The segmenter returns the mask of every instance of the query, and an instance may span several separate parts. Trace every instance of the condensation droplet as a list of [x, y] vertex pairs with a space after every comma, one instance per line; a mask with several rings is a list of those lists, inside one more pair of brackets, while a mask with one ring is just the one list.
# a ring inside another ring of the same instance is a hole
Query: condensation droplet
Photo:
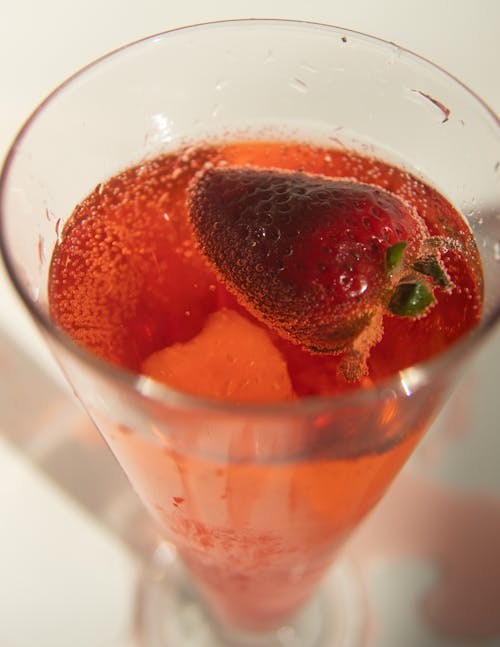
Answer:
[[311, 65], [307, 62], [304, 61], [304, 62], [300, 64], [300, 68], [310, 73], [314, 74], [318, 74], [319, 72], [319, 70]]
[[500, 242], [498, 241], [494, 244], [493, 248], [494, 260], [498, 262], [499, 260], [500, 262]]
[[57, 243], [61, 243], [62, 239], [62, 235], [61, 226], [62, 223], [61, 218], [58, 218], [55, 224], [55, 226], [54, 230], [56, 235]]
[[215, 88], [217, 91], [221, 91], [222, 90], [229, 85], [229, 81], [226, 79], [221, 79], [216, 81]]
[[41, 266], [44, 264], [45, 260], [45, 255], [44, 240], [42, 236], [38, 236], [38, 256], [39, 262]]
[[307, 93], [308, 92], [308, 88], [307, 84], [301, 79], [296, 77], [289, 82], [290, 86], [291, 87], [299, 92], [303, 93]]
[[29, 286], [31, 287], [30, 291], [32, 299], [36, 304], [39, 300], [40, 296], [40, 290], [39, 286]]

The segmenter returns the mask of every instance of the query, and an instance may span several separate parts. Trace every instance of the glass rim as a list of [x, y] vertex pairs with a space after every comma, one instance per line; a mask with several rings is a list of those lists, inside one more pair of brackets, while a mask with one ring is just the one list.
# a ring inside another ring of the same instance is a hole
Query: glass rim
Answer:
[[488, 116], [500, 130], [500, 117], [467, 85], [443, 68], [426, 58], [391, 41], [359, 31], [325, 23], [295, 19], [267, 18], [242, 18], [210, 21], [173, 28], [143, 37], [115, 48], [81, 67], [54, 88], [38, 105], [25, 121], [9, 148], [0, 172], [0, 252], [10, 280], [24, 305], [39, 328], [57, 343], [91, 369], [144, 397], [153, 399], [161, 404], [181, 409], [260, 416], [310, 414], [328, 409], [377, 399], [382, 393], [404, 390], [409, 397], [419, 386], [426, 384], [428, 377], [459, 359], [464, 359], [493, 329], [500, 318], [500, 299], [486, 319], [482, 318], [478, 326], [450, 345], [446, 350], [423, 361], [408, 367], [371, 385], [357, 388], [338, 394], [299, 397], [294, 400], [268, 403], [228, 401], [194, 395], [176, 390], [151, 378], [126, 368], [114, 365], [86, 350], [53, 322], [24, 288], [15, 268], [13, 259], [8, 247], [5, 234], [4, 197], [8, 187], [9, 173], [19, 146], [39, 117], [64, 90], [106, 61], [117, 57], [122, 53], [158, 40], [174, 37], [179, 33], [211, 28], [254, 27], [261, 25], [272, 25], [278, 27], [298, 27], [336, 32], [339, 36], [348, 36], [377, 45], [394, 47], [402, 54], [431, 69], [436, 73], [462, 88]]

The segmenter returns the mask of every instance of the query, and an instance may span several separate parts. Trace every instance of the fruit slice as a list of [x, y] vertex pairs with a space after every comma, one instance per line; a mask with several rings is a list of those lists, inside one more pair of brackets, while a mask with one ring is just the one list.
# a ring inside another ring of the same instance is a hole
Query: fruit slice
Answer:
[[242, 402], [270, 402], [293, 399], [294, 395], [286, 364], [277, 348], [273, 345], [266, 331], [232, 310], [224, 309], [210, 315], [202, 331], [189, 342], [175, 344], [149, 356], [142, 365], [143, 373], [178, 390], [200, 396]]
[[366, 360], [371, 347], [381, 338], [383, 314], [421, 317], [434, 302], [434, 275], [439, 276], [438, 284], [443, 285], [446, 274], [434, 245], [430, 261], [427, 241], [429, 234], [422, 218], [399, 198], [376, 186], [297, 172], [247, 167], [209, 167], [199, 174], [190, 188], [189, 203], [191, 220], [201, 249], [227, 285], [255, 315], [281, 334], [315, 353], [346, 353], [344, 372], [347, 379], [356, 380], [366, 371]]

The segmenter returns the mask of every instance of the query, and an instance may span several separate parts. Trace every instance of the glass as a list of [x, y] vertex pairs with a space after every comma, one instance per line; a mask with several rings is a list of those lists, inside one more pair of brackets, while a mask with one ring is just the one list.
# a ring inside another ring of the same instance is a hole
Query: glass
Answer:
[[[35, 112], [17, 137], [6, 161], [1, 180], [1, 246], [10, 276], [73, 388], [163, 533], [165, 544], [158, 550], [154, 567], [165, 575], [144, 583], [139, 631], [142, 645], [299, 645], [305, 647], [361, 644], [361, 610], [349, 574], [340, 568], [324, 579], [352, 531], [380, 499], [432, 421], [464, 363], [497, 322], [500, 308], [499, 183], [500, 128], [498, 119], [473, 93], [438, 67], [392, 44], [336, 27], [291, 21], [251, 20], [206, 24], [160, 34], [122, 48], [86, 67], [57, 89]], [[122, 169], [188, 141], [234, 132], [272, 132], [276, 130], [301, 134], [369, 154], [375, 153], [428, 179], [463, 213], [476, 237], [484, 269], [484, 314], [480, 327], [440, 356], [403, 371], [376, 387], [354, 391], [341, 397], [309, 398], [286, 404], [241, 406], [207, 400], [172, 391], [148, 378], [108, 365], [75, 344], [49, 319], [47, 276], [52, 250], [72, 209], [99, 183]], [[316, 594], [323, 580], [323, 597]]]

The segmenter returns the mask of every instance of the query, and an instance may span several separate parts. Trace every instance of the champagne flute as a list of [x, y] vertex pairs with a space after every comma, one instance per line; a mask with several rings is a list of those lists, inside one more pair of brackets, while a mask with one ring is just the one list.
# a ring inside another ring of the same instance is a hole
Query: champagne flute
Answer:
[[[393, 44], [340, 28], [296, 21], [253, 20], [213, 23], [166, 32], [119, 49], [76, 73], [41, 104], [20, 132], [6, 160], [0, 184], [2, 252], [10, 277], [80, 401], [101, 433], [166, 539], [155, 560], [165, 575], [143, 587], [139, 631], [143, 645], [341, 646], [361, 644], [361, 609], [349, 597], [349, 582], [341, 575], [326, 577], [350, 534], [382, 496], [434, 418], [464, 364], [497, 322], [500, 309], [498, 161], [500, 138], [499, 120], [473, 93], [441, 69]], [[147, 377], [112, 365], [89, 353], [66, 334], [50, 317], [47, 285], [51, 254], [73, 209], [95, 186], [127, 167], [191, 141], [237, 132], [253, 133], [268, 130], [302, 133], [368, 154], [382, 153], [389, 160], [422, 175], [449, 199], [466, 218], [478, 244], [484, 273], [484, 306], [480, 327], [436, 357], [400, 372], [373, 388], [361, 388], [337, 397], [318, 397], [268, 405], [220, 402], [177, 392]], [[471, 161], [464, 165], [462, 151], [467, 151]]]

